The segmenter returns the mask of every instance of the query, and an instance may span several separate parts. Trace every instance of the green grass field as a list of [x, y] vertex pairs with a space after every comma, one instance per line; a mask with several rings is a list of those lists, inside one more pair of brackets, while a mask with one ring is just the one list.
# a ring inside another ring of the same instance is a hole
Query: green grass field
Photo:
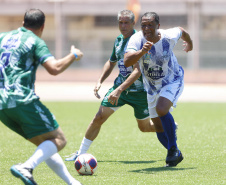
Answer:
[[[90, 148], [89, 153], [93, 154], [98, 160], [98, 168], [96, 173], [92, 176], [79, 176], [75, 170], [73, 162], [66, 162], [66, 165], [73, 176], [85, 185], [114, 185], [118, 184], [125, 185], [188, 185], [192, 184], [199, 185], [211, 185], [226, 184], [226, 103], [179, 103], [177, 107], [173, 112], [174, 118], [179, 123], [178, 136], [178, 144], [184, 156], [184, 160], [176, 167], [172, 168], [164, 168], [165, 163], [166, 151], [158, 141], [155, 133], [143, 133], [139, 131], [134, 117], [132, 108], [128, 106], [124, 106], [111, 117], [103, 126], [99, 135]], [[59, 153], [63, 157], [71, 153], [78, 149], [87, 127], [97, 111], [99, 107], [99, 102], [70, 102], [45, 102], [45, 104], [55, 115], [68, 140], [68, 145]], [[0, 124], [1, 135], [0, 146], [0, 185], [22, 185], [22, 181], [12, 176], [9, 170], [12, 165], [27, 160], [33, 153], [36, 147], [11, 131], [2, 124]], [[39, 185], [62, 185], [66, 184], [50, 170], [45, 163], [41, 163], [34, 171], [34, 177]]]

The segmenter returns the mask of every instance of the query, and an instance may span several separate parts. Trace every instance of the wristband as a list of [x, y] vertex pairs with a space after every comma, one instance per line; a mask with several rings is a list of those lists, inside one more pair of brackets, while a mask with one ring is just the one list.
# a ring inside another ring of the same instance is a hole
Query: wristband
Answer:
[[73, 53], [76, 59], [78, 58], [78, 56], [74, 51]]

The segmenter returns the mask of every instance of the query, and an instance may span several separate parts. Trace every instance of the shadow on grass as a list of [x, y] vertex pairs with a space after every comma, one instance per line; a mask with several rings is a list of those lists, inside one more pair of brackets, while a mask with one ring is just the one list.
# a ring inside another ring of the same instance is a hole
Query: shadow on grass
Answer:
[[138, 170], [132, 170], [127, 172], [142, 173], [153, 173], [165, 171], [176, 171], [187, 170], [196, 169], [194, 168], [180, 168], [176, 167], [178, 168], [172, 167], [155, 167], [151, 168], [147, 168]]
[[[141, 169], [135, 170], [131, 170], [127, 172], [138, 173], [145, 173], [149, 174], [158, 172], [169, 171], [175, 171], [190, 170], [197, 169], [195, 168], [186, 168], [170, 167], [166, 167], [162, 166], [160, 167], [156, 167]], [[133, 164], [149, 164], [154, 163], [159, 161], [163, 161], [161, 160], [157, 160], [153, 161], [97, 161], [100, 162], [106, 163], [104, 162], [111, 163], [116, 163]]]
[[155, 161], [97, 161], [100, 162], [109, 162], [118, 163], [131, 164], [146, 164], [153, 163], [157, 162], [157, 160]]

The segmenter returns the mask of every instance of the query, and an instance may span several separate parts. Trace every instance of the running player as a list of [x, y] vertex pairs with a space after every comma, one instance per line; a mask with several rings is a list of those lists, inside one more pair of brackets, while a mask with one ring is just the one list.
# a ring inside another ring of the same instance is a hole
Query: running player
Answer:
[[177, 27], [165, 30], [159, 29], [159, 16], [154, 12], [146, 12], [141, 19], [141, 27], [142, 31], [138, 32], [131, 37], [127, 47], [124, 59], [125, 66], [128, 67], [133, 65], [139, 63], [148, 97], [149, 110], [150, 116], [156, 127], [161, 127], [163, 125], [164, 131], [159, 137], [166, 136], [168, 143], [167, 147], [168, 151], [166, 159], [166, 166], [175, 166], [183, 160], [182, 152], [178, 149], [175, 134], [175, 123], [173, 117], [169, 111], [172, 106], [176, 106], [177, 101], [183, 90], [184, 84], [184, 72], [182, 68], [178, 63], [173, 51], [173, 49], [180, 37], [184, 42], [186, 47], [183, 49], [187, 52], [191, 51], [193, 47], [192, 41], [188, 33], [182, 27]]
[[[79, 155], [87, 152], [90, 146], [99, 133], [102, 125], [111, 115], [123, 105], [127, 104], [133, 107], [134, 111], [134, 115], [138, 124], [139, 129], [143, 132], [155, 132], [155, 128], [153, 124], [150, 119], [149, 114], [147, 100], [147, 94], [144, 89], [143, 82], [139, 66], [138, 63], [130, 67], [125, 67], [123, 59], [126, 46], [131, 36], [135, 33], [134, 26], [135, 25], [133, 12], [129, 10], [123, 10], [118, 13], [118, 23], [119, 29], [121, 33], [116, 39], [114, 45], [112, 54], [109, 60], [104, 64], [103, 71], [94, 89], [94, 93], [97, 98], [100, 98], [98, 92], [101, 86], [104, 81], [111, 73], [114, 67], [118, 64], [119, 72], [119, 76], [114, 80], [114, 85], [107, 93], [102, 101], [98, 111], [94, 118], [89, 125], [86, 132], [81, 144], [79, 151], [74, 153], [69, 157], [64, 160], [68, 161], [74, 161], [77, 157]], [[164, 146], [167, 147], [167, 137], [162, 140]], [[158, 128], [160, 133], [164, 131]]]

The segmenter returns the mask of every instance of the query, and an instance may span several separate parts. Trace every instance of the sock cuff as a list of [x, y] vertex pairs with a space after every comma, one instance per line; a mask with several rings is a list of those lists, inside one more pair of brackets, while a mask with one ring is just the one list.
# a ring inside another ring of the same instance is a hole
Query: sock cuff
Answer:
[[94, 141], [92, 141], [84, 137], [83, 140], [83, 142], [87, 143], [89, 145]]

